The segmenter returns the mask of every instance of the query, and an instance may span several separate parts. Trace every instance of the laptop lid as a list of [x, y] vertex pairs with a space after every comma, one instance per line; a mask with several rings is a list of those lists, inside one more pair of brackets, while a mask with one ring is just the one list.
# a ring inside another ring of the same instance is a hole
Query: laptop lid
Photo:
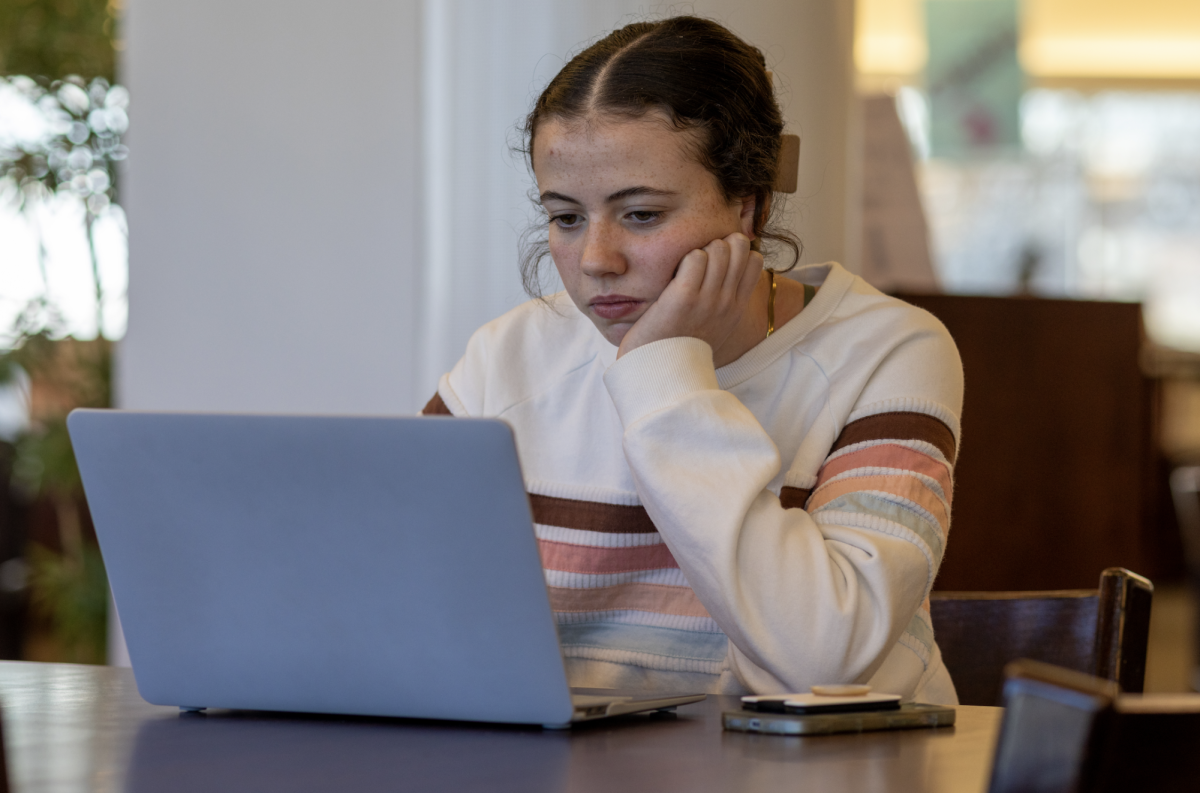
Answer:
[[296, 417], [75, 410], [67, 423], [141, 695], [154, 704], [530, 723], [563, 723], [572, 719], [572, 705], [511, 430], [503, 421], [485, 419]]

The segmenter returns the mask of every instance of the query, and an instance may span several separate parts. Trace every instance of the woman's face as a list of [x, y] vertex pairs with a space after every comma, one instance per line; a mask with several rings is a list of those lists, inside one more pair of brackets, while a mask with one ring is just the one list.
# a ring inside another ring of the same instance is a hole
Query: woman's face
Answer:
[[685, 254], [738, 231], [752, 238], [754, 199], [726, 201], [714, 176], [688, 153], [689, 133], [673, 130], [662, 115], [652, 114], [637, 120], [605, 116], [584, 121], [551, 120], [538, 127], [532, 159], [541, 201], [550, 218], [549, 250], [569, 296], [580, 310], [591, 319], [609, 342], [618, 346], [627, 331], [662, 293]]

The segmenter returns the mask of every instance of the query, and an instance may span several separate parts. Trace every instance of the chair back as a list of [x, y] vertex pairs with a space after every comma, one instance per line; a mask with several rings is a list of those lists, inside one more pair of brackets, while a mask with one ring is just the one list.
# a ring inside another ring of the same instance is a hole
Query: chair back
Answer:
[[1022, 592], [934, 592], [931, 596], [931, 612], [935, 636], [962, 705], [998, 705], [1006, 663], [1021, 658], [1033, 659], [1118, 682], [1124, 691], [1139, 692], [1143, 689], [1150, 609], [1153, 587], [1147, 579], [1122, 568], [1110, 568], [1102, 572], [1099, 589]]
[[1026, 659], [1007, 665], [1003, 690], [1005, 711], [995, 750], [988, 793], [1095, 793], [1096, 781], [1113, 703], [1118, 695], [1118, 687], [1114, 682]]

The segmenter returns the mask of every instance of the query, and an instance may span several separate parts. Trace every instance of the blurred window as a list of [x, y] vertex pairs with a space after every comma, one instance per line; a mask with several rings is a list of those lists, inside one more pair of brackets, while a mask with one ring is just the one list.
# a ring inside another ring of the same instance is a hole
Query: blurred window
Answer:
[[122, 338], [126, 326], [127, 238], [125, 215], [115, 198], [116, 164], [128, 154], [121, 138], [127, 130], [129, 95], [125, 88], [98, 77], [86, 82], [76, 76], [51, 83], [20, 76], [0, 77], [0, 350], [23, 331], [47, 329], [55, 336]]
[[1027, 85], [1019, 104], [1020, 144], [1017, 148], [983, 147], [951, 158], [931, 156], [930, 130], [935, 128], [924, 70], [929, 58], [925, 4], [919, 0], [859, 0], [855, 56], [863, 92], [891, 91], [916, 154], [919, 183], [929, 222], [936, 268], [945, 291], [978, 294], [1030, 293], [1058, 297], [1143, 301], [1148, 334], [1155, 342], [1200, 352], [1200, 3], [1163, 0], [1026, 0], [1021, 5], [1018, 50]]

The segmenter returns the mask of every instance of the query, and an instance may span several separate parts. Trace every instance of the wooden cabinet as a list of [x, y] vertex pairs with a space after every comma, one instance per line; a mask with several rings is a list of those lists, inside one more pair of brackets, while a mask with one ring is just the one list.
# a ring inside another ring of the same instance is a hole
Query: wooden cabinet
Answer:
[[966, 373], [961, 450], [957, 465], [951, 536], [936, 588], [948, 590], [1091, 588], [1105, 567], [1126, 567], [1156, 580], [1182, 574], [1182, 554], [1174, 522], [1164, 519], [1166, 471], [1156, 444], [1158, 387], [1138, 366], [1143, 340], [1140, 305], [1127, 303], [940, 295], [900, 295], [902, 299], [926, 309], [942, 320], [958, 344]]

